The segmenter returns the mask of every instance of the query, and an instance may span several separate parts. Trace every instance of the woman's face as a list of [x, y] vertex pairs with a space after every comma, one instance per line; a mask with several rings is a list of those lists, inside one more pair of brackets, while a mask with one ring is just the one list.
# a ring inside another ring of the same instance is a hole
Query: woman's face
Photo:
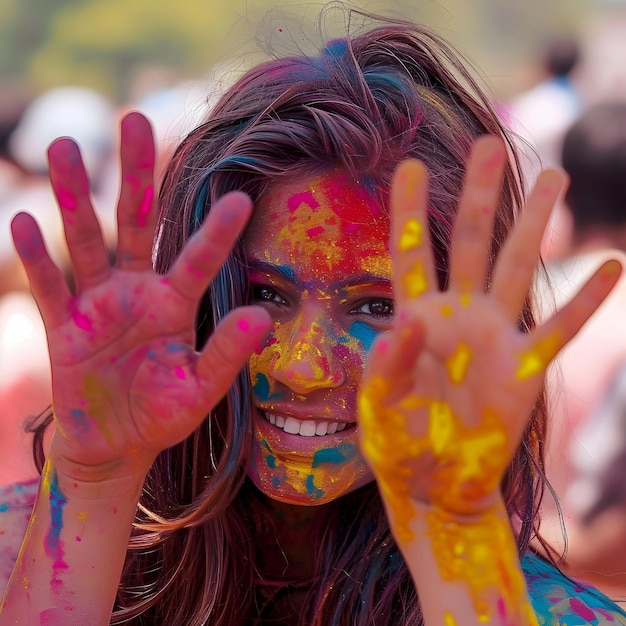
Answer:
[[244, 240], [254, 301], [268, 310], [274, 320], [274, 329], [264, 346], [250, 358], [250, 373], [255, 392], [254, 445], [247, 472], [259, 489], [271, 498], [295, 504], [320, 504], [328, 502], [373, 480], [359, 449], [356, 422], [356, 397], [367, 353], [376, 335], [389, 328], [393, 311], [388, 214], [362, 184], [337, 171], [327, 174], [276, 185], [256, 207]]

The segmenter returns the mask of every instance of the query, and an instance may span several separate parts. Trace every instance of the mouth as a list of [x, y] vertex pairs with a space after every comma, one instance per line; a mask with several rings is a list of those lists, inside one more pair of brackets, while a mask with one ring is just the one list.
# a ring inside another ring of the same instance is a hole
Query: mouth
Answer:
[[301, 420], [289, 416], [277, 415], [262, 411], [261, 413], [265, 419], [271, 424], [289, 434], [305, 437], [321, 437], [338, 433], [348, 429], [354, 428], [355, 424], [351, 423], [341, 422], [326, 420]]

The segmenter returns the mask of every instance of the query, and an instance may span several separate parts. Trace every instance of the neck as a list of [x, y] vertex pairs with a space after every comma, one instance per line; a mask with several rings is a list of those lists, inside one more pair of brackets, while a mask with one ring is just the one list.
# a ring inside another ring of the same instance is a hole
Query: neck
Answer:
[[315, 539], [316, 529], [326, 516], [329, 505], [313, 506], [294, 505], [268, 499], [268, 507], [270, 511], [270, 519], [267, 534], [260, 543], [259, 548], [260, 564], [264, 578], [279, 581], [303, 581], [311, 578], [314, 574], [316, 553]]

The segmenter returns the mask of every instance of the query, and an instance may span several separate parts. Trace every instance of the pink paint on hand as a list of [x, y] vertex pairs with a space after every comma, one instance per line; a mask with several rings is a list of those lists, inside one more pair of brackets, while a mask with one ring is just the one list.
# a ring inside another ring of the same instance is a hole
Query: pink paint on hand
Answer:
[[144, 227], [147, 222], [147, 217], [151, 210], [154, 192], [153, 191], [153, 186], [149, 185], [145, 190], [139, 210], [137, 218], [138, 224], [140, 227]]
[[88, 315], [83, 313], [79, 310], [75, 300], [72, 300], [70, 304], [70, 313], [74, 322], [76, 326], [84, 330], [89, 331], [93, 331], [93, 323], [91, 319]]
[[250, 321], [244, 318], [242, 318], [238, 320], [237, 324], [237, 328], [242, 331], [245, 332], [249, 332], [250, 330]]
[[61, 188], [55, 189], [59, 205], [61, 209], [71, 211], [75, 211], [77, 204], [73, 194], [69, 189]]

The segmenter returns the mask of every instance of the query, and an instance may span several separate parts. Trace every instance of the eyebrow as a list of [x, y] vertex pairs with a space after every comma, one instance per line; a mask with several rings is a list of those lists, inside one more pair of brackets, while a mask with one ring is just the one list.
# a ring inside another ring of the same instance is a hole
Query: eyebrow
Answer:
[[[300, 288], [306, 288], [306, 285], [296, 277], [295, 272], [288, 266], [272, 264], [261, 260], [248, 260], [248, 269], [281, 275]], [[389, 279], [372, 273], [365, 272], [358, 275], [348, 277], [329, 285], [333, 289], [339, 289], [347, 287], [366, 284], [368, 283], [383, 286], [388, 286], [392, 283]]]

